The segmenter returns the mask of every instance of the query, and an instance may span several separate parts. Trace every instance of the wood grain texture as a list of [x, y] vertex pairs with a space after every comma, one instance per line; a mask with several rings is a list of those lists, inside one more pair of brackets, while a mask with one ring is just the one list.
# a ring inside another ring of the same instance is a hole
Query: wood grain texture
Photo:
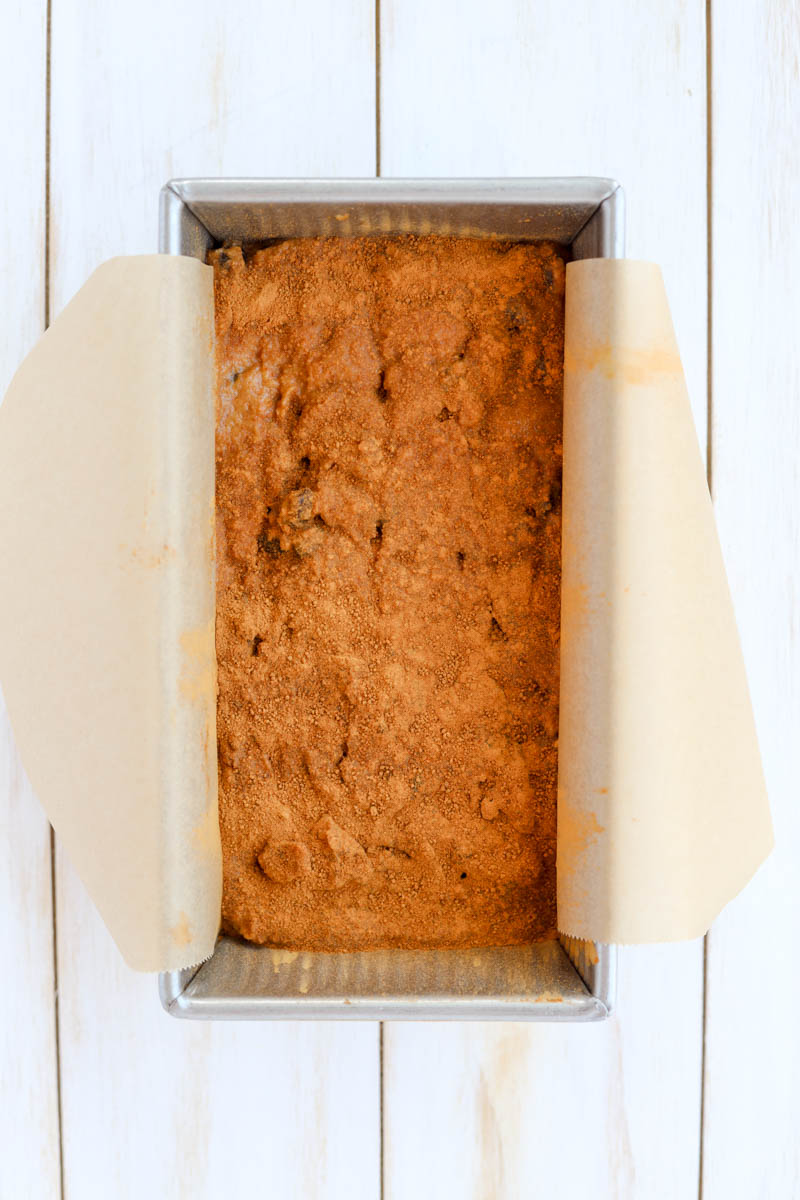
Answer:
[[800, 1044], [795, 998], [800, 988], [800, 962], [796, 947], [800, 916], [800, 809], [797, 804], [800, 767], [800, 354], [798, 343], [800, 276], [798, 133], [800, 129], [800, 8], [777, 0], [747, 0], [735, 9], [716, 0], [712, 6], [713, 494], [748, 671], [776, 833], [776, 850], [743, 895], [731, 904], [709, 934], [703, 1200], [735, 1196], [785, 1198], [800, 1196], [799, 1096]]
[[[623, 184], [628, 201], [628, 255], [658, 260], [663, 266], [701, 439], [706, 440], [706, 185], [705, 28], [703, 3], [672, 0], [653, 9], [629, 0], [609, 7], [581, 0], [523, 5], [503, 0], [488, 11], [478, 1], [427, 5], [421, 0], [383, 0], [381, 27], [381, 169], [388, 175], [612, 175]], [[698, 1187], [702, 1044], [702, 942], [622, 952], [619, 1013], [610, 1024], [598, 1027], [388, 1026], [385, 1035], [385, 1180], [389, 1200], [421, 1200], [433, 1196], [518, 1197], [537, 1191], [562, 1197], [669, 1198], [695, 1195]]]
[[663, 0], [657, 11], [631, 0], [604, 5], [585, 0], [541, 0], [534, 4], [497, 0], [489, 14], [480, 0], [383, 0], [381, 11], [381, 173], [391, 176], [525, 176], [594, 175], [615, 177], [624, 187], [627, 211], [627, 256], [658, 261], [663, 268], [701, 445], [706, 439], [706, 137], [704, 4], [699, 0]]
[[[99, 261], [114, 254], [155, 251], [159, 187], [172, 175], [371, 174], [374, 167], [374, 9], [366, 2], [296, 6], [248, 0], [231, 7], [204, 2], [109, 4], [96, 0], [60, 0], [54, 5], [52, 35], [52, 296], [56, 313]], [[373, 1200], [378, 1191], [380, 1126], [378, 1029], [371, 1025], [181, 1024], [160, 1012], [154, 977], [136, 976], [125, 967], [68, 863], [59, 851], [57, 862], [58, 958], [60, 993], [65, 1174], [68, 1198], [174, 1196], [356, 1197]]]
[[126, 968], [63, 854], [58, 856], [59, 956], [65, 1173], [67, 1198], [167, 1196], [184, 1197], [262, 1196], [303, 1200], [314, 1197], [373, 1200], [378, 1189], [380, 1121], [378, 1029], [375, 1024], [179, 1022], [160, 1011], [153, 976], [135, 974]]
[[620, 1005], [614, 1018], [604, 1026], [470, 1025], [386, 1025], [384, 1039], [384, 1116], [386, 1197], [390, 1200], [426, 1200], [451, 1195], [477, 1200], [493, 1200], [542, 1195], [574, 1200], [586, 1198], [693, 1197], [697, 1192], [699, 1135], [701, 988], [699, 943], [686, 948], [637, 948], [621, 951]]
[[[794, 939], [800, 918], [798, 780], [800, 776], [800, 637], [797, 618], [800, 583], [800, 390], [797, 130], [800, 126], [800, 17], [784, 0], [744, 0], [736, 10], [712, 0], [714, 496], [750, 677], [779, 844], [774, 857], [714, 926], [708, 946], [703, 1198], [800, 1196], [797, 1120], [800, 1047], [792, 1001], [800, 983]], [[628, 253], [663, 263], [701, 438], [706, 418], [705, 16], [701, 0], [667, 0], [661, 5], [499, 0], [490, 11], [476, 0], [381, 0], [383, 174], [610, 174], [622, 181], [628, 202]], [[371, 175], [375, 164], [374, 4], [363, 0], [295, 6], [246, 0], [227, 7], [205, 0], [111, 5], [98, 0], [54, 0], [51, 305], [56, 313], [92, 269], [109, 254], [155, 250], [158, 188], [173, 174]], [[188, 1025], [169, 1020], [159, 1008], [153, 979], [127, 971], [68, 863], [59, 855], [56, 870], [67, 1200], [151, 1195], [378, 1198], [380, 1165], [378, 1032], [376, 1025]], [[386, 1027], [384, 1048], [386, 1200], [529, 1197], [684, 1198], [698, 1195], [703, 948], [696, 944], [623, 951], [618, 1014], [598, 1027], [419, 1025]], [[0, 947], [11, 983], [0, 990], [0, 1196], [50, 1199], [60, 1193], [48, 828], [20, 766], [0, 707]], [[7, 58], [0, 90], [8, 114], [3, 143], [7, 185], [1, 193], [4, 309], [15, 317], [0, 323], [0, 391], [41, 330], [44, 310], [45, 4], [36, 0], [4, 11]]]
[[[60, 1180], [51, 888], [50, 830], [21, 766], [0, 693], [0, 959], [4, 965], [4, 981], [0, 993], [0, 1196], [47, 1200], [60, 1196]], [[38, 0], [4, 10], [4, 37], [14, 53], [7, 55], [0, 81], [0, 105], [6, 114], [3, 136], [4, 185], [0, 190], [0, 307], [7, 318], [0, 323], [0, 398], [22, 358], [43, 330], [45, 305], [46, 4]]]

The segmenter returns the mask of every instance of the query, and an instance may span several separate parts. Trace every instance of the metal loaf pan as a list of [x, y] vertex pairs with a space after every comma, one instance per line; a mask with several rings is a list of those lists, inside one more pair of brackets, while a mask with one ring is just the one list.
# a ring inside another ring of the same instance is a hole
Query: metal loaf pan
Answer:
[[[165, 1010], [177, 1017], [242, 1019], [301, 1018], [595, 1021], [609, 1016], [615, 996], [616, 948], [563, 939], [530, 946], [450, 951], [375, 951], [352, 953], [297, 953], [254, 946], [222, 936], [212, 957], [198, 968], [161, 974], [158, 985]], [[209, 249], [225, 241], [252, 243], [283, 237], [431, 233], [527, 241], [547, 239], [570, 245], [573, 258], [620, 257], [624, 252], [623, 193], [614, 180], [591, 178], [476, 180], [303, 180], [203, 179], [171, 181], [161, 192], [160, 251], [205, 258]]]

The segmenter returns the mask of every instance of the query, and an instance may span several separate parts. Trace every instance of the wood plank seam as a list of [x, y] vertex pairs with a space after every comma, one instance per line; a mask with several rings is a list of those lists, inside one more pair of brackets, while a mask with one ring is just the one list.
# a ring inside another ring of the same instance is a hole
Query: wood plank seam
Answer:
[[[50, 830], [19, 754], [8, 709], [0, 686], [0, 942], [9, 977], [0, 1006], [0, 1089], [4, 1102], [0, 1119], [0, 1195], [50, 1200], [61, 1193], [57, 1103], [57, 1075], [54, 1003], [52, 896], [52, 855]], [[4, 147], [9, 183], [3, 191], [3, 295], [9, 319], [0, 342], [0, 397], [24, 358], [45, 328], [45, 192], [47, 63], [47, 0], [29, 4], [12, 6], [7, 14], [7, 37], [14, 50], [3, 76], [5, 107], [14, 109], [15, 119], [7, 123]]]
[[712, 123], [713, 108], [712, 41], [712, 0], [705, 0], [706, 70], [706, 173], [707, 293], [706, 352], [707, 366], [706, 389], [707, 426], [706, 439], [706, 453], [708, 486], [713, 498], [713, 438], [712, 431], [713, 397], [712, 391], [713, 377], [713, 359], [711, 347], [713, 312], [713, 286], [712, 273], [713, 229], [712, 225], [713, 207], [713, 146]]
[[[712, 121], [713, 87], [712, 60], [712, 0], [705, 0], [706, 140], [706, 240], [707, 246], [706, 285], [706, 469], [709, 491], [713, 498], [713, 367], [712, 344], [713, 297], [713, 230], [712, 226], [713, 208], [713, 144]], [[703, 938], [701, 1034], [700, 1069], [700, 1097], [699, 1110], [700, 1128], [698, 1162], [698, 1200], [703, 1200], [704, 1178], [704, 1139], [706, 1108], [706, 1080], [708, 1008], [707, 1003], [708, 981], [708, 951], [710, 932]]]
[[785, 1197], [800, 1195], [800, 1144], [797, 1138], [797, 1083], [800, 1046], [790, 1004], [800, 985], [800, 962], [795, 950], [800, 897], [796, 869], [800, 830], [796, 782], [800, 771], [797, 596], [800, 579], [797, 466], [800, 455], [798, 324], [800, 249], [795, 227], [800, 191], [796, 152], [800, 102], [800, 9], [781, 0], [748, 0], [735, 8], [712, 1], [713, 165], [712, 367], [714, 383], [713, 496], [746, 665], [776, 836], [775, 849], [744, 891], [715, 922], [708, 940], [703, 1200], [743, 1196]]
[[[57, 896], [55, 834], [51, 825], [49, 838], [52, 933], [53, 1011], [55, 1054], [55, 1081], [58, 1142], [58, 1175], [60, 1200], [64, 1200], [65, 1193], [60, 1032], [58, 954], [57, 929]], [[44, 329], [50, 328], [50, 267], [51, 247], [50, 224], [51, 172], [51, 93], [52, 0], [47, 0], [45, 23], [45, 98], [44, 233]]]
[[[53, 994], [53, 1012], [55, 1047], [55, 1077], [58, 1142], [58, 1162], [59, 1194], [60, 1200], [64, 1200], [65, 1194], [63, 1139], [62, 1097], [58, 974], [56, 891], [56, 856], [54, 831], [51, 825], [50, 832], [50, 875], [52, 920]], [[45, 283], [45, 295], [47, 292], [47, 283]]]
[[384, 1063], [384, 1022], [380, 1020], [378, 1024], [379, 1038], [379, 1194], [380, 1200], [384, 1200], [385, 1194], [385, 1147], [384, 1124], [384, 1096], [385, 1086]]

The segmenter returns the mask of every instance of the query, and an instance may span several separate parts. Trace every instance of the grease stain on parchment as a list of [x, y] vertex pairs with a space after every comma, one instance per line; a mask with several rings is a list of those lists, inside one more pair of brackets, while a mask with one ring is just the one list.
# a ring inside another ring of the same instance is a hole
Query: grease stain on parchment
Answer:
[[118, 547], [125, 564], [155, 570], [176, 557], [176, 552], [175, 548], [166, 543], [158, 547], [149, 547], [141, 545], [131, 545], [122, 541]]
[[186, 913], [182, 911], [176, 924], [170, 928], [169, 932], [176, 946], [185, 946], [190, 944], [192, 940], [192, 931]]
[[608, 379], [612, 379], [629, 386], [645, 385], [664, 375], [671, 375], [682, 379], [682, 367], [680, 357], [676, 352], [659, 348], [639, 349], [608, 343], [602, 343], [570, 348], [565, 353], [564, 366], [566, 372], [598, 372]]
[[200, 821], [192, 830], [192, 837], [198, 850], [202, 853], [209, 856], [218, 854], [220, 845], [219, 822], [216, 806], [207, 809]]
[[596, 813], [590, 810], [584, 811], [566, 805], [563, 801], [559, 804], [557, 819], [559, 857], [560, 861], [576, 861], [583, 856], [599, 835], [605, 832], [605, 827], [599, 824]]
[[216, 691], [216, 661], [215, 656], [214, 619], [198, 628], [185, 631], [180, 635], [181, 659], [181, 667], [179, 685], [181, 695], [190, 702], [204, 701], [210, 704], [214, 702]]

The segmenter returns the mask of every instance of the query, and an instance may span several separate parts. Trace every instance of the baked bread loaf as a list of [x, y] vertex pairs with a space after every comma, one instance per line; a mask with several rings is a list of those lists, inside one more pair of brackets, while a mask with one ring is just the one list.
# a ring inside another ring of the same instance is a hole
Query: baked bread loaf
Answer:
[[564, 258], [557, 245], [433, 237], [290, 239], [246, 253], [235, 245], [214, 251], [218, 369], [217, 482], [217, 567], [218, 747], [225, 928], [257, 942], [295, 949], [338, 950], [519, 944], [554, 936]]

